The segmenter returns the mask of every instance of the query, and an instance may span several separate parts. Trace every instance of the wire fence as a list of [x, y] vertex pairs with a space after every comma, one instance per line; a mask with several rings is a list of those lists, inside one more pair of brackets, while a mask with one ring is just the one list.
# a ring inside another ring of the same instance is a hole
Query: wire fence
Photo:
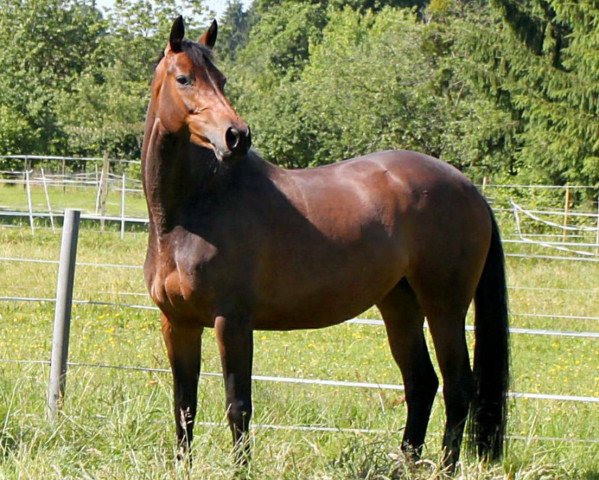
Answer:
[[[355, 388], [373, 390], [405, 391], [405, 387], [400, 384], [394, 384], [363, 382], [324, 379], [261, 375], [252, 375], [252, 380], [256, 382], [263, 382], [334, 387]], [[599, 403], [599, 397], [539, 393], [509, 392], [508, 397], [515, 398], [585, 403]], [[143, 372], [170, 373], [170, 369], [155, 368], [140, 366], [115, 365], [98, 363], [76, 362], [68, 362], [69, 366], [110, 369]], [[2, 363], [41, 364], [50, 365], [50, 360], [28, 360], [0, 359]], [[215, 377], [222, 378], [222, 372], [201, 372], [200, 375], [204, 377]], [[438, 388], [437, 394], [442, 394], [442, 389]]]
[[[295, 425], [265, 424], [252, 422], [249, 430], [276, 430], [321, 433], [358, 434], [380, 435], [385, 434], [398, 434], [403, 428], [395, 431], [387, 429], [332, 427], [320, 425]], [[529, 443], [533, 441], [544, 442], [594, 444], [599, 444], [599, 438], [556, 437], [532, 435], [519, 435], [507, 434], [506, 439], [525, 441]], [[81, 362], [68, 362], [69, 367], [109, 369], [126, 371], [165, 374], [170, 374], [170, 370], [162, 368], [156, 368], [103, 364], [97, 364]], [[49, 360], [20, 360], [0, 359], [0, 363], [51, 365]], [[210, 421], [196, 421], [195, 425], [203, 427], [226, 428], [229, 424], [225, 421], [216, 422]], [[358, 382], [349, 382], [340, 384], [324, 385], [336, 387], [371, 388], [368, 384], [350, 385]], [[252, 381], [284, 381], [285, 377], [269, 377], [253, 375]], [[201, 372], [200, 376], [206, 378], [215, 377], [220, 378], [223, 374], [216, 372]], [[403, 385], [392, 385], [390, 390], [403, 391]], [[302, 379], [307, 381], [300, 383], [323, 385], [312, 380]], [[513, 393], [512, 398], [525, 398], [521, 394]], [[578, 398], [573, 399], [567, 398], [559, 401], [582, 401]], [[383, 390], [382, 385], [378, 384], [373, 384], [377, 390]], [[586, 396], [580, 398], [585, 401]], [[534, 400], [538, 397], [529, 397]], [[595, 400], [589, 403], [597, 403]]]
[[[599, 338], [599, 332], [581, 331], [570, 331], [513, 327], [509, 329], [511, 334], [518, 334], [560, 337], [589, 338]], [[80, 299], [74, 299], [73, 303], [77, 305], [84, 305], [106, 307], [125, 308], [141, 310], [160, 311], [157, 307], [149, 305], [130, 304], [114, 302], [100, 301]], [[598, 321], [599, 317], [583, 316], [550, 315], [544, 314], [522, 314], [512, 313], [511, 317], [528, 317], [579, 320], [589, 320]], [[53, 303], [57, 302], [54, 298], [46, 297], [30, 297], [8, 296], [0, 296], [0, 302], [24, 302]], [[384, 321], [380, 319], [353, 318], [343, 323], [376, 326], [384, 326]], [[466, 331], [474, 331], [474, 326], [470, 325], [466, 325]], [[425, 322], [424, 328], [428, 328]]]

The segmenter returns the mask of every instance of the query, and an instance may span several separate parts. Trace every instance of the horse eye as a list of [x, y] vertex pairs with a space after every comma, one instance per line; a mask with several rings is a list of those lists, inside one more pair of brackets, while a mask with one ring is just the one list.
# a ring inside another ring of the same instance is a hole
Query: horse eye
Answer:
[[177, 84], [178, 83], [182, 85], [189, 85], [191, 82], [188, 76], [180, 75], [176, 77]]

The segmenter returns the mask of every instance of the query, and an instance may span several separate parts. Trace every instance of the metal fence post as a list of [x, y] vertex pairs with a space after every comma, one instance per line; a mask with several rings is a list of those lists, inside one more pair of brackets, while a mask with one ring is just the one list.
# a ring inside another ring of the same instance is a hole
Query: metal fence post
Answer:
[[64, 395], [66, 380], [71, 312], [77, 245], [80, 215], [79, 210], [65, 209], [57, 286], [54, 327], [48, 396], [48, 419], [53, 422], [57, 411], [61, 406]]

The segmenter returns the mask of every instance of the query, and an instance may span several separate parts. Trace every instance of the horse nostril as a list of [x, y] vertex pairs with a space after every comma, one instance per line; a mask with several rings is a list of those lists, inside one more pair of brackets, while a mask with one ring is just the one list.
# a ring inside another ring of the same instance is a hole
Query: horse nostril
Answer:
[[225, 137], [227, 146], [230, 151], [234, 151], [239, 145], [241, 136], [240, 131], [233, 127], [227, 129]]

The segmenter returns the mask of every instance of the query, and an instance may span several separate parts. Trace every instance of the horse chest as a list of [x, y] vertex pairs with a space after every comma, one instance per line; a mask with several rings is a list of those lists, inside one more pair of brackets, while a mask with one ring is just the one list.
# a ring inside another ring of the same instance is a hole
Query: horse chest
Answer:
[[202, 274], [201, 264], [191, 259], [189, 255], [174, 249], [166, 254], [153, 259], [146, 267], [148, 272], [147, 281], [151, 297], [160, 310], [171, 319], [177, 319], [192, 320], [206, 326], [213, 326], [214, 298], [213, 290], [207, 280]]

